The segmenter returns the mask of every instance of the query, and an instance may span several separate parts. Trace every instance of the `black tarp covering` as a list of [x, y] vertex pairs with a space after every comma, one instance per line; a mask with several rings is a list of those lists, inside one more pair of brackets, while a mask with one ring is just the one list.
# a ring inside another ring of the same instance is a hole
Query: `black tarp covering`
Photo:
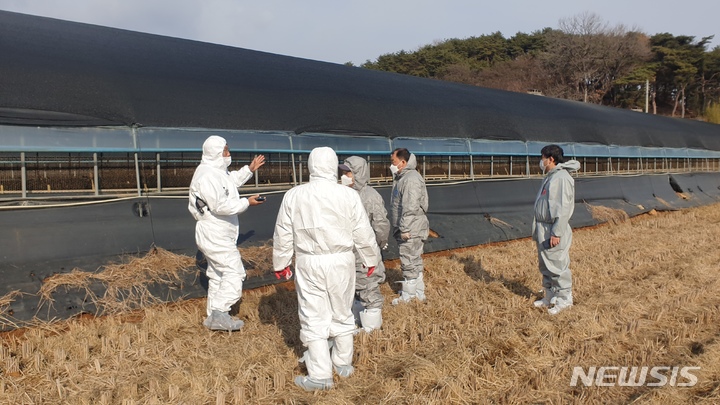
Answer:
[[277, 55], [243, 49], [0, 11], [0, 124], [49, 126], [70, 125], [135, 125], [161, 127], [317, 132], [367, 133], [391, 137], [449, 137], [550, 142], [565, 142], [720, 150], [720, 126], [700, 122], [662, 117], [577, 102], [509, 92]]
[[[57, 273], [66, 273], [77, 267], [85, 271], [97, 271], [102, 265], [122, 260], [121, 254], [132, 255], [143, 254], [154, 245], [174, 252], [195, 256], [194, 221], [187, 211], [185, 198], [138, 197], [104, 203], [66, 207], [0, 210], [2, 258], [0, 265], [0, 297], [12, 291], [19, 290], [25, 293], [11, 304], [12, 315], [20, 324], [36, 316], [43, 319], [62, 318], [97, 310], [80, 289], [58, 290], [53, 296], [56, 304], [41, 306], [38, 294], [44, 278]], [[528, 237], [531, 231], [532, 209], [540, 179], [485, 180], [448, 185], [429, 186], [430, 210], [428, 214], [431, 229], [439, 236], [429, 238], [425, 245], [425, 252], [432, 252]], [[576, 209], [570, 225], [577, 228], [599, 223], [590, 213], [588, 205], [622, 209], [631, 216], [652, 210], [671, 210], [720, 202], [720, 173], [694, 173], [604, 177], [584, 177], [576, 179]], [[276, 215], [283, 193], [269, 194], [267, 202], [240, 216], [240, 246], [260, 245], [271, 239]], [[199, 272], [194, 267], [181, 272], [181, 281], [173, 284], [159, 284], [149, 288], [156, 297], [167, 301], [205, 295]], [[244, 287], [251, 288], [276, 282], [272, 274], [248, 279]], [[392, 240], [389, 249], [384, 255], [385, 259], [397, 258], [397, 245]], [[390, 187], [379, 187], [378, 191], [388, 203]], [[91, 289], [101, 297], [105, 286], [92, 284]]]

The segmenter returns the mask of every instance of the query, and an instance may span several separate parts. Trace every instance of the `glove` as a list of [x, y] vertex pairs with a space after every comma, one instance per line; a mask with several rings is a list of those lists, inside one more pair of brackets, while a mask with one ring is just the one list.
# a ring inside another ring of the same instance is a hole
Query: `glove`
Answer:
[[406, 232], [401, 234], [401, 239], [405, 241], [409, 240], [410, 238], [411, 237], [409, 232]]
[[287, 266], [287, 267], [280, 271], [275, 271], [275, 277], [279, 280], [283, 278], [288, 281], [292, 276], [293, 274], [291, 270], [290, 271], [290, 266]]

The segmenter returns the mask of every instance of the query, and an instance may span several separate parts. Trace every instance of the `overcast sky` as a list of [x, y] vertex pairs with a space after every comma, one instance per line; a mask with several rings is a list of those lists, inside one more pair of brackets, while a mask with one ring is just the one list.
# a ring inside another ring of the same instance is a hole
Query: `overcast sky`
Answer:
[[540, 1], [503, 0], [493, 1], [471, 0], [239, 0], [0, 0], [0, 10], [12, 11], [227, 45], [279, 54], [337, 63], [351, 62], [358, 65], [382, 55], [402, 50], [411, 51], [433, 42], [453, 38], [466, 38], [500, 31], [507, 38], [519, 32], [529, 33], [547, 27], [557, 28], [559, 20], [587, 12], [595, 13], [612, 25], [620, 24], [651, 34], [669, 32], [675, 35], [691, 35], [697, 38], [718, 35], [711, 46], [720, 45], [720, 0], [698, 0], [690, 2], [680, 2], [673, 0], [550, 0]]

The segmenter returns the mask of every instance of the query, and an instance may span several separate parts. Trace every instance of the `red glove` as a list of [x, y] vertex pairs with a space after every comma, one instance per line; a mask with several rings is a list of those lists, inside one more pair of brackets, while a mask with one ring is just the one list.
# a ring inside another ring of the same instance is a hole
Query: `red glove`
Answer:
[[290, 266], [287, 266], [287, 267], [280, 271], [275, 271], [275, 275], [278, 280], [284, 278], [285, 280], [289, 280], [292, 276], [293, 274], [291, 270], [290, 271]]
[[369, 266], [367, 273], [367, 277], [370, 277], [373, 273], [375, 269], [375, 266], [371, 266], [370, 268]]

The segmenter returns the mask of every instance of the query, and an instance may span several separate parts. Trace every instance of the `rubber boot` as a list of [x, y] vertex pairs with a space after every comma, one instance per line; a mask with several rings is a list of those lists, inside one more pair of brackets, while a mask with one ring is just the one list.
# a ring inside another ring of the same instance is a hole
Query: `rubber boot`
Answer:
[[211, 314], [203, 323], [204, 326], [211, 330], [216, 331], [235, 331], [240, 330], [244, 326], [244, 322], [241, 320], [233, 318], [226, 312], [222, 312], [217, 310], [212, 310]]
[[573, 302], [572, 293], [565, 293], [567, 294], [558, 293], [558, 295], [553, 298], [554, 304], [551, 308], [548, 309], [548, 313], [551, 315], [555, 315], [564, 310], [569, 308], [573, 306]]
[[364, 331], [369, 333], [376, 329], [380, 329], [382, 322], [382, 314], [380, 308], [370, 308], [372, 309], [367, 309], [360, 313], [361, 326]]
[[416, 297], [418, 279], [407, 279], [398, 282], [402, 284], [402, 289], [398, 298], [393, 299], [392, 305], [396, 305], [400, 303], [412, 301], [411, 300]]
[[423, 272], [420, 272], [418, 277], [417, 280], [416, 293], [416, 297], [419, 301], [423, 302], [426, 300], [425, 291], [425, 285], [424, 281]]
[[333, 378], [325, 379], [313, 379], [312, 377], [300, 376], [296, 376], [294, 380], [296, 385], [302, 388], [306, 391], [325, 390], [330, 390], [333, 386]]
[[360, 314], [365, 308], [361, 301], [355, 299], [352, 306], [352, 313], [353, 313], [356, 325], [361, 325], [361, 319]]
[[533, 305], [538, 308], [547, 308], [551, 306], [551, 302], [554, 296], [553, 292], [550, 288], [544, 287], [544, 296], [542, 299], [534, 301]]
[[334, 344], [331, 351], [331, 357], [336, 373], [342, 377], [349, 377], [354, 371], [354, 367], [352, 366], [353, 348], [353, 334], [349, 333], [341, 336], [336, 336], [334, 339]]
[[305, 343], [308, 348], [304, 355], [304, 362], [308, 372], [308, 376], [299, 376], [295, 378], [295, 384], [308, 391], [328, 389], [332, 387], [332, 365], [329, 347], [327, 339], [320, 339]]

